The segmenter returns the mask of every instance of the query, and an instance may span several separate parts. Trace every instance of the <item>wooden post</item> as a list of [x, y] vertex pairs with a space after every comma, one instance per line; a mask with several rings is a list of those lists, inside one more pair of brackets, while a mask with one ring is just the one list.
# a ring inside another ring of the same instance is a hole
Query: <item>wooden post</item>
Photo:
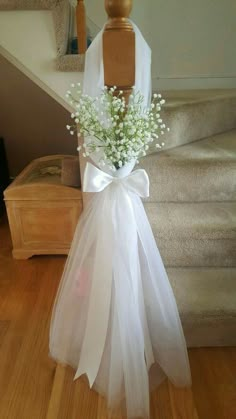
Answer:
[[[103, 50], [104, 72], [104, 82], [107, 87], [117, 86], [117, 90], [123, 90], [123, 94], [127, 102], [133, 86], [135, 83], [135, 35], [132, 26], [128, 20], [128, 17], [132, 8], [132, 0], [105, 0], [105, 6], [108, 16], [108, 20], [103, 35]], [[80, 153], [80, 163], [81, 177], [83, 182], [83, 177], [86, 160]], [[91, 197], [91, 194], [83, 193], [83, 204], [85, 205]], [[78, 5], [82, 2], [78, 1]], [[80, 145], [82, 140], [80, 138]]]
[[104, 77], [105, 85], [109, 87], [113, 86], [117, 86], [117, 90], [123, 90], [125, 99], [127, 101], [132, 89], [132, 87], [135, 83], [135, 35], [132, 26], [128, 20], [128, 17], [132, 8], [132, 0], [105, 0], [105, 6], [108, 16], [108, 21], [105, 28], [103, 36], [103, 49], [104, 71]]
[[77, 0], [76, 15], [77, 32], [78, 44], [78, 53], [81, 54], [85, 54], [85, 53], [87, 49], [86, 28], [86, 15], [84, 1], [82, 0]]

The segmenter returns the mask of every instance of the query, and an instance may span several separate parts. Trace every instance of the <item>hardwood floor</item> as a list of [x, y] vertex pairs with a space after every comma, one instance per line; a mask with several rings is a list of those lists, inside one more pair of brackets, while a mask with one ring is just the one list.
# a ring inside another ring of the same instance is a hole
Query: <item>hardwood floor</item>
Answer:
[[[65, 256], [45, 256], [35, 257], [26, 261], [14, 260], [11, 255], [11, 242], [6, 219], [1, 218], [0, 223], [0, 419], [107, 419], [107, 413], [105, 400], [98, 396], [94, 391], [90, 391], [84, 379], [73, 381], [74, 371], [69, 367], [65, 368], [55, 363], [48, 355], [48, 338], [51, 310], [57, 288], [65, 261]], [[170, 382], [166, 381], [151, 395], [151, 419], [236, 419], [236, 348], [199, 348], [189, 350], [193, 384], [192, 388], [187, 390], [175, 388]]]

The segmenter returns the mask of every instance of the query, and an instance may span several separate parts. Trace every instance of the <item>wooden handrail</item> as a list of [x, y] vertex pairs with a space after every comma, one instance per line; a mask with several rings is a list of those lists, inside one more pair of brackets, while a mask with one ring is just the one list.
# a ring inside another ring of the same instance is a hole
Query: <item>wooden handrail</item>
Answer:
[[85, 53], [87, 49], [86, 28], [86, 15], [84, 1], [82, 0], [77, 0], [76, 13], [77, 34], [78, 44], [78, 53], [81, 54], [85, 54]]
[[132, 26], [129, 21], [128, 18], [132, 8], [132, 0], [105, 0], [105, 8], [108, 15], [108, 21], [105, 27], [103, 38], [103, 49], [104, 71], [104, 77], [105, 85], [110, 86], [117, 86], [117, 90], [123, 90], [125, 99], [127, 101], [135, 81], [135, 35]]

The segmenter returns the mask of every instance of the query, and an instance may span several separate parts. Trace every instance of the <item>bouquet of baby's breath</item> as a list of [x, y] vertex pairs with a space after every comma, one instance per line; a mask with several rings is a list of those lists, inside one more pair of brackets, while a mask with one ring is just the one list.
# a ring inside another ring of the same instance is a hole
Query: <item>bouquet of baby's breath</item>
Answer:
[[113, 170], [116, 170], [133, 160], [137, 162], [139, 157], [146, 155], [150, 143], [155, 142], [157, 148], [162, 148], [164, 143], [158, 141], [159, 137], [164, 134], [165, 130], [169, 130], [163, 122], [160, 114], [162, 106], [166, 101], [162, 98], [161, 94], [154, 94], [152, 102], [149, 108], [144, 108], [143, 103], [143, 96], [139, 93], [132, 93], [129, 99], [129, 103], [126, 105], [122, 90], [116, 92], [116, 86], [109, 88], [105, 87], [99, 97], [93, 98], [81, 92], [80, 83], [71, 85], [73, 92], [68, 90], [66, 96], [75, 110], [70, 116], [74, 121], [72, 125], [66, 125], [72, 136], [76, 130], [78, 137], [84, 134], [83, 153], [85, 157], [95, 153], [99, 153], [99, 163], [101, 167], [107, 165]]

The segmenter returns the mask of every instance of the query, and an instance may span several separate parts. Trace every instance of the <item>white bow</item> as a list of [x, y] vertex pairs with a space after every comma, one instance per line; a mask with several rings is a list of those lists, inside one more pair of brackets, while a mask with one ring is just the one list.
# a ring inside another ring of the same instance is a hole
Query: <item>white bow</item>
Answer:
[[86, 166], [84, 174], [83, 187], [83, 192], [101, 192], [112, 183], [119, 183], [123, 185], [126, 189], [134, 193], [143, 198], [149, 197], [149, 179], [147, 174], [145, 170], [139, 169], [127, 174], [126, 166], [116, 171], [114, 177], [106, 173], [96, 167], [92, 164], [88, 162]]

